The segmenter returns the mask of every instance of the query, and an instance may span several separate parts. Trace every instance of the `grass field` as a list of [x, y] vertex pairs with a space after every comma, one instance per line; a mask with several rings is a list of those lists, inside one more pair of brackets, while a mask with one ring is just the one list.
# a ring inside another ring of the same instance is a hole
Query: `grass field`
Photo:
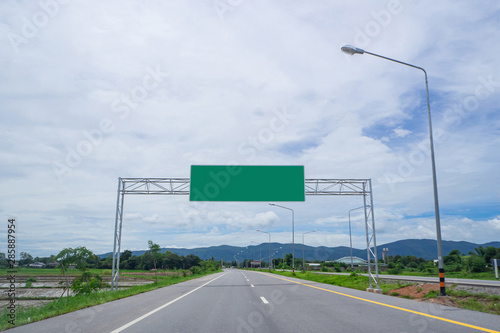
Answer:
[[[89, 294], [66, 297], [55, 300], [41, 307], [29, 307], [25, 308], [21, 307], [16, 307], [16, 318], [15, 322], [17, 326], [41, 320], [96, 305], [142, 293], [156, 289], [196, 278], [215, 273], [217, 272], [209, 272], [197, 274], [191, 274], [173, 271], [175, 274], [164, 275], [165, 271], [159, 271], [156, 276], [149, 271], [120, 271], [121, 275], [126, 276], [134, 272], [133, 277], [151, 280], [157, 279], [157, 282], [147, 284], [114, 291], [106, 290]], [[30, 276], [37, 277], [55, 275], [59, 274], [59, 270], [49, 269], [19, 269], [15, 276]], [[0, 330], [4, 330], [13, 326], [8, 323], [9, 320], [7, 308], [0, 313]], [[111, 270], [92, 270], [92, 272], [105, 276], [111, 276]], [[79, 275], [80, 271], [76, 270], [71, 275]], [[6, 272], [0, 272], [0, 274], [6, 274]]]
[[[9, 271], [16, 271], [15, 275], [20, 276], [34, 276], [57, 275], [61, 275], [61, 271], [57, 268], [53, 269], [44, 269], [30, 268], [20, 267], [13, 270], [0, 269], [0, 276], [7, 275]], [[111, 276], [113, 270], [109, 269], [90, 269], [90, 272], [98, 274], [102, 276]], [[120, 269], [120, 274], [132, 273], [143, 272], [147, 273], [151, 273], [150, 271], [130, 270], [124, 270]], [[67, 271], [68, 275], [73, 276], [81, 275], [81, 271], [77, 269], [71, 269]]]

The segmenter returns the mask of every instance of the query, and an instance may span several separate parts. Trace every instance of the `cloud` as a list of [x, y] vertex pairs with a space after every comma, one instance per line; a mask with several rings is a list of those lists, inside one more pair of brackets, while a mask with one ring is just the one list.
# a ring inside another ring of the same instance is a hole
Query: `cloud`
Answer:
[[[339, 52], [342, 44], [353, 44], [372, 52], [424, 67], [427, 71], [434, 133], [436, 162], [444, 239], [484, 242], [493, 239], [484, 229], [497, 227], [500, 190], [490, 187], [498, 178], [500, 79], [497, 36], [499, 4], [494, 2], [481, 6], [465, 2], [458, 6], [452, 1], [401, 2], [395, 9], [384, 3], [353, 1], [348, 3], [322, 2], [234, 2], [221, 14], [209, 0], [195, 7], [183, 2], [137, 3], [131, 0], [61, 4], [50, 16], [39, 2], [0, 2], [1, 41], [0, 120], [0, 179], [2, 214], [17, 217], [24, 249], [46, 256], [68, 246], [85, 245], [100, 253], [112, 250], [118, 177], [188, 177], [191, 164], [304, 165], [307, 178], [372, 178], [377, 238], [386, 242], [412, 236], [433, 238], [433, 201], [425, 85], [423, 72], [366, 54], [351, 56]], [[289, 240], [289, 217], [269, 210], [267, 203], [193, 204], [184, 197], [127, 196], [124, 202], [123, 247], [143, 248], [154, 235], [166, 243], [182, 247], [227, 243], [247, 245], [249, 232], [258, 228], [271, 230], [276, 240]], [[305, 203], [294, 203], [297, 230], [304, 232], [321, 226], [327, 236], [307, 235], [311, 241], [346, 244], [347, 211], [362, 204], [362, 198], [307, 198]], [[353, 218], [354, 238], [363, 241], [362, 219]], [[33, 21], [34, 14], [48, 17], [46, 24]]]
[[393, 130], [395, 137], [399, 137], [403, 138], [412, 133], [410, 130], [408, 130], [400, 128], [397, 128]]
[[488, 223], [495, 229], [499, 229], [500, 231], [500, 216], [498, 216], [490, 220], [488, 220]]

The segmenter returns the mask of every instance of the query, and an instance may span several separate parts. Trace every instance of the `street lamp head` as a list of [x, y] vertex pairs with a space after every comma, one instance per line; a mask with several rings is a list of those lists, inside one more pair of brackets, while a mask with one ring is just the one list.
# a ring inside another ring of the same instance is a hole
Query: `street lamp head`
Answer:
[[277, 206], [275, 204], [271, 203], [269, 203], [269, 205], [273, 206]]
[[357, 48], [353, 46], [349, 45], [345, 45], [341, 47], [341, 50], [345, 53], [352, 55], [357, 54], [363, 54], [365, 51], [363, 49]]

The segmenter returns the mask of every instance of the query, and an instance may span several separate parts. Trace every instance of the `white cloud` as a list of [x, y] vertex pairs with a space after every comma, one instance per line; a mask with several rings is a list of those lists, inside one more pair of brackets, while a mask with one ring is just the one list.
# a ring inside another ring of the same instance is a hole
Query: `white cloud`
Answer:
[[495, 229], [496, 229], [500, 230], [500, 216], [498, 216], [490, 220], [488, 220], [489, 224]]
[[412, 131], [405, 129], [399, 128], [397, 128], [393, 130], [395, 137], [405, 137], [412, 133]]
[[[223, 13], [217, 12], [210, 0], [193, 7], [187, 2], [136, 3], [132, 0], [100, 2], [94, 0], [61, 5], [47, 23], [27, 36], [26, 19], [43, 10], [37, 2], [0, 2], [1, 59], [0, 172], [0, 200], [4, 217], [16, 216], [20, 222], [21, 237], [31, 252], [48, 255], [68, 246], [85, 245], [100, 253], [112, 250], [117, 177], [188, 177], [191, 164], [305, 165], [306, 178], [372, 178], [378, 241], [389, 241], [412, 236], [433, 238], [434, 222], [429, 216], [433, 208], [424, 77], [420, 71], [364, 54], [350, 57], [340, 52], [341, 44], [354, 44], [372, 52], [424, 67], [428, 74], [436, 154], [436, 161], [444, 239], [484, 242], [494, 239], [482, 229], [497, 228], [500, 190], [490, 185], [498, 183], [500, 79], [496, 19], [500, 4], [491, 2], [482, 6], [464, 2], [458, 6], [452, 1], [403, 2], [382, 25], [375, 15], [390, 9], [386, 3], [355, 1], [347, 3], [323, 2], [244, 2]], [[248, 244], [248, 233], [258, 228], [270, 230], [278, 241], [289, 239], [289, 216], [279, 211], [270, 211], [266, 203], [189, 204], [185, 197], [129, 197], [125, 198], [123, 234], [123, 248], [144, 248], [151, 237], [161, 237], [162, 243], [186, 247], [195, 245]], [[308, 233], [311, 242], [346, 245], [347, 210], [363, 205], [360, 198], [307, 198], [306, 203], [295, 203], [297, 234], [321, 227], [330, 238]], [[355, 239], [363, 240], [362, 220], [354, 219]], [[286, 109], [290, 116], [284, 120], [276, 115]]]

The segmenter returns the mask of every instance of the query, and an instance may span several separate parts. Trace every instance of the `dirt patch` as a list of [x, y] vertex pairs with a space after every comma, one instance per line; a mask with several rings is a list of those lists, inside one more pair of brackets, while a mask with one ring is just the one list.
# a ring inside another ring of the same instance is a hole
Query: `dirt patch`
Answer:
[[438, 284], [421, 283], [416, 284], [408, 286], [393, 290], [389, 293], [392, 294], [396, 293], [400, 296], [405, 296], [409, 298], [417, 299], [421, 299], [431, 291], [439, 292], [440, 289]]
[[[443, 296], [424, 298], [429, 292], [434, 291], [439, 295], [440, 289], [438, 284], [434, 284], [418, 283], [418, 284], [396, 289], [390, 291], [388, 295], [410, 298], [418, 301], [442, 305], [459, 308], [466, 308], [496, 314], [500, 314], [500, 309], [498, 306], [498, 300], [490, 299], [486, 298], [485, 295], [498, 295], [498, 288], [492, 292], [490, 291], [491, 287], [463, 286], [455, 286], [447, 285], [447, 291], [454, 290], [454, 291], [463, 290], [472, 294], [464, 296]], [[473, 308], [470, 308], [469, 301], [473, 304]]]

